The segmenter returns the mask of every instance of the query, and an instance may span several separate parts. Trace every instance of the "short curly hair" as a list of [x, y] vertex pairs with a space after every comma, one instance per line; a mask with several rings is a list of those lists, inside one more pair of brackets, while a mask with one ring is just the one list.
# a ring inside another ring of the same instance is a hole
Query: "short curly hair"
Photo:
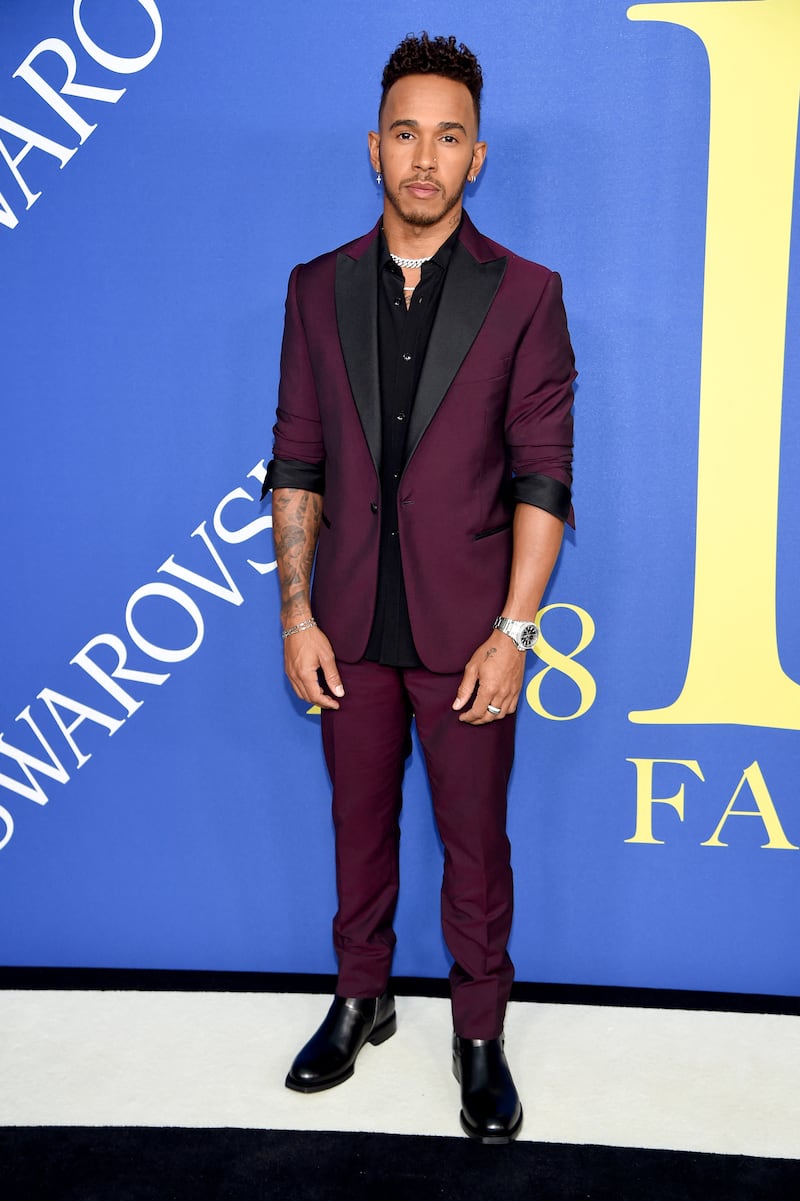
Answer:
[[419, 36], [412, 34], [407, 35], [394, 51], [385, 66], [382, 78], [382, 91], [379, 113], [382, 112], [388, 91], [395, 82], [406, 76], [416, 74], [430, 74], [442, 76], [465, 85], [471, 94], [475, 111], [476, 123], [480, 124], [480, 108], [483, 79], [481, 68], [476, 56], [464, 43], [458, 44], [454, 36], [437, 36], [432, 38], [424, 30]]

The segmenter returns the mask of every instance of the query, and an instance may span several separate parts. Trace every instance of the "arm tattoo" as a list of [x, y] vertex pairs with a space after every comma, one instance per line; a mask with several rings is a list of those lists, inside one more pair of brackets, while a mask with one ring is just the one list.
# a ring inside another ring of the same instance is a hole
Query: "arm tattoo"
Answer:
[[322, 498], [319, 494], [299, 489], [279, 488], [273, 494], [273, 531], [278, 573], [281, 590], [281, 615], [285, 624], [290, 624], [310, 614], [310, 582], [322, 511]]
[[493, 656], [497, 653], [497, 647], [492, 647], [487, 650], [485, 655], [485, 659], [489, 660], [488, 659]]

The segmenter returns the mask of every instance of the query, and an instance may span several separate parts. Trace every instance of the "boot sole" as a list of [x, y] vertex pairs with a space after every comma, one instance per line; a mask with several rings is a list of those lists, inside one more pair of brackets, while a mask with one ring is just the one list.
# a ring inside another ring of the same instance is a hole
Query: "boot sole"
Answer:
[[[289, 1072], [285, 1081], [285, 1086], [291, 1090], [303, 1093], [312, 1093], [324, 1091], [337, 1086], [351, 1078], [354, 1073], [354, 1063], [341, 1073], [333, 1077], [328, 1077], [321, 1081], [312, 1083], [305, 1082], [294, 1077]], [[395, 1012], [374, 1030], [366, 1041], [372, 1045], [381, 1045], [396, 1033], [397, 1025], [396, 1013]]]

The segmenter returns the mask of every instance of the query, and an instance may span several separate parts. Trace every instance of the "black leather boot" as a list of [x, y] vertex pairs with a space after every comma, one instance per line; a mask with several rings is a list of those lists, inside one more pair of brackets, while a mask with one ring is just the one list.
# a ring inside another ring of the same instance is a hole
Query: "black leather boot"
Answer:
[[453, 1072], [461, 1087], [462, 1107], [460, 1117], [462, 1128], [468, 1136], [484, 1143], [509, 1143], [517, 1137], [522, 1125], [523, 1113], [504, 1053], [503, 1038], [488, 1040], [469, 1040], [454, 1034], [453, 1047]]
[[336, 996], [322, 1025], [297, 1056], [285, 1081], [287, 1088], [303, 1092], [315, 1092], [336, 1086], [353, 1075], [355, 1059], [366, 1042], [379, 1046], [396, 1032], [396, 1019], [394, 998], [387, 993], [376, 999], [343, 998]]

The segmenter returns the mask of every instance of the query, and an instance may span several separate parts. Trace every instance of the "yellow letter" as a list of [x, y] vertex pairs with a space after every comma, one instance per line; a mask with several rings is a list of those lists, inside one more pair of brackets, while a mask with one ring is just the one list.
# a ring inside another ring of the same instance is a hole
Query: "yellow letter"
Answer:
[[[745, 769], [731, 800], [713, 834], [702, 846], [727, 846], [728, 844], [721, 841], [719, 836], [729, 816], [751, 816], [760, 817], [768, 835], [768, 842], [762, 845], [762, 849], [775, 849], [796, 850], [800, 849], [787, 840], [758, 762], [755, 761]], [[735, 810], [734, 805], [746, 781], [749, 786], [757, 807], [753, 811]]]
[[652, 806], [657, 803], [669, 804], [677, 813], [682, 822], [684, 818], [684, 784], [680, 785], [678, 792], [672, 797], [655, 798], [653, 794], [653, 770], [656, 763], [676, 764], [688, 768], [704, 782], [704, 777], [698, 762], [667, 759], [640, 759], [632, 758], [627, 760], [635, 765], [637, 772], [637, 812], [636, 829], [634, 835], [625, 841], [630, 843], [661, 844], [665, 841], [654, 837], [652, 827]]
[[657, 724], [722, 723], [800, 729], [800, 685], [785, 674], [780, 662], [776, 628], [776, 582], [779, 458], [793, 191], [800, 92], [800, 3], [796, 0], [706, 0], [702, 2], [637, 4], [627, 11], [631, 20], [662, 21], [686, 27], [699, 35], [709, 55], [711, 80], [711, 116], [701, 381], [694, 608], [690, 653], [685, 683], [676, 702], [664, 708], [629, 713], [630, 721]]

